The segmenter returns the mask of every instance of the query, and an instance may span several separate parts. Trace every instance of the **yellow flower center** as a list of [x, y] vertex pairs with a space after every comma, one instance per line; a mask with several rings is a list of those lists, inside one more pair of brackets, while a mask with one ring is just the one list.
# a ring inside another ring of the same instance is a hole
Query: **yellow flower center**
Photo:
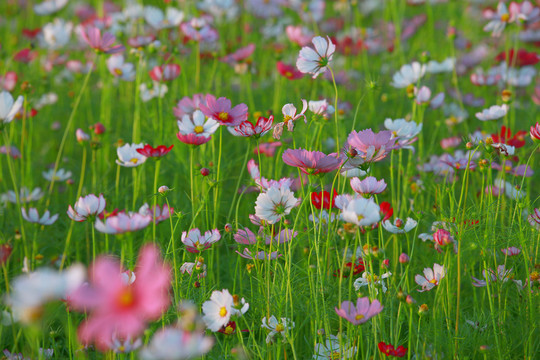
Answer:
[[357, 218], [358, 222], [362, 221], [365, 217], [363, 215], [359, 214], [358, 216], [357, 214]]
[[221, 112], [218, 114], [218, 118], [223, 121], [227, 121], [229, 118], [229, 114], [225, 112]]
[[284, 327], [283, 324], [279, 323], [281, 324], [279, 324], [275, 327], [275, 331], [280, 332], [284, 331]]
[[204, 130], [203, 126], [199, 125], [197, 126], [195, 126], [194, 131], [196, 134], [200, 134], [204, 132]]
[[501, 21], [506, 22], [508, 22], [510, 17], [510, 16], [508, 13], [506, 14], [501, 15]]
[[292, 119], [292, 117], [288, 115], [286, 117], [285, 115], [284, 122], [286, 123]]
[[437, 281], [436, 278], [434, 278], [429, 281], [429, 282], [433, 284], [437, 285]]
[[227, 313], [227, 309], [224, 305], [223, 308], [222, 306], [219, 312], [219, 316], [221, 317], [225, 317], [226, 316], [228, 312]]
[[127, 288], [121, 292], [118, 298], [118, 304], [123, 307], [127, 307], [133, 304], [135, 299], [134, 298], [132, 290], [129, 287]]
[[366, 317], [365, 316], [361, 314], [357, 314], [355, 317], [355, 321], [356, 319], [357, 321], [362, 319]]
[[[225, 333], [225, 334], [229, 335], [233, 333], [234, 331], [233, 327], [229, 326], [227, 326], [224, 331]], [[221, 314], [221, 311], [220, 312]]]
[[117, 68], [116, 69], [115, 67], [114, 72], [116, 75], [120, 76], [124, 73], [123, 72], [121, 69]]
[[122, 345], [120, 346], [119, 346], [117, 350], [122, 353], [125, 351], [125, 347], [126, 346]]
[[508, 172], [512, 170], [512, 167], [508, 165], [506, 165], [504, 169], [505, 169], [506, 172]]
[[133, 164], [137, 164], [139, 160], [137, 159], [139, 158], [135, 158], [135, 157], [129, 160], [129, 161], [133, 163]]
[[330, 359], [335, 360], [337, 360], [341, 358], [341, 353], [339, 351], [335, 351], [330, 355]]
[[286, 78], [287, 77], [292, 77], [292, 73], [288, 71], [285, 73]]

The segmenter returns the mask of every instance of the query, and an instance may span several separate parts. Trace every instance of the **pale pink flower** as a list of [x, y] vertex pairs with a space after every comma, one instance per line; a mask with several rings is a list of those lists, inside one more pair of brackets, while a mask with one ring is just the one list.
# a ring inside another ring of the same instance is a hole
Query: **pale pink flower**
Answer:
[[540, 231], [540, 210], [539, 208], [535, 208], [531, 214], [527, 217], [527, 219], [532, 227], [533, 227], [537, 230]]
[[179, 119], [182, 119], [184, 115], [192, 116], [195, 111], [200, 109], [200, 105], [206, 105], [206, 98], [208, 94], [194, 94], [191, 98], [187, 96], [183, 97], [177, 104], [176, 108], [173, 108], [174, 116]]
[[356, 150], [359, 156], [363, 158], [365, 162], [375, 162], [384, 159], [393, 149], [397, 148], [396, 143], [396, 139], [392, 139], [392, 131], [382, 131], [378, 133], [374, 133], [370, 128], [359, 132], [353, 130], [349, 135], [347, 141], [349, 146], [350, 146]]
[[80, 341], [85, 344], [95, 343], [99, 350], [106, 351], [109, 347], [113, 336], [120, 338], [135, 338], [145, 330], [147, 322], [157, 320], [168, 307], [170, 303], [169, 294], [171, 275], [169, 266], [161, 261], [159, 250], [153, 245], [146, 245], [139, 251], [139, 257], [135, 270], [138, 278], [131, 284], [126, 284], [123, 279], [120, 265], [117, 261], [107, 257], [99, 257], [93, 264], [89, 270], [90, 281], [88, 285], [84, 285], [70, 295], [69, 302], [71, 307], [89, 314], [89, 318], [81, 324], [78, 333]]
[[40, 218], [38, 211], [34, 208], [30, 208], [28, 213], [24, 207], [21, 207], [22, 217], [26, 220], [32, 223], [36, 223], [42, 225], [51, 225], [57, 220], [59, 215], [57, 214], [51, 216], [49, 210], [46, 210], [42, 217]]
[[501, 250], [505, 255], [510, 256], [515, 256], [519, 254], [520, 254], [521, 250], [519, 248], [515, 247], [509, 247], [505, 249], [501, 249]]
[[353, 302], [347, 301], [343, 301], [339, 309], [336, 306], [335, 310], [337, 315], [345, 319], [355, 325], [358, 325], [366, 322], [381, 312], [382, 312], [383, 308], [379, 301], [375, 299], [370, 303], [369, 297], [357, 298], [356, 306]]
[[155, 81], [159, 82], [164, 81], [171, 81], [175, 79], [180, 75], [181, 69], [180, 65], [176, 64], [166, 64], [161, 66], [155, 66], [149, 73], [150, 77]]
[[73, 207], [69, 205], [67, 213], [70, 218], [75, 221], [81, 222], [94, 217], [103, 212], [106, 206], [106, 202], [103, 194], [100, 194], [98, 198], [95, 194], [90, 194], [86, 196], [79, 198]]
[[297, 108], [292, 104], [287, 104], [282, 107], [282, 112], [284, 117], [284, 121], [275, 125], [273, 135], [274, 138], [279, 139], [283, 131], [283, 128], [286, 124], [288, 131], [294, 131], [294, 121], [300, 118], [303, 118], [305, 123], [308, 123], [306, 118], [305, 113], [308, 107], [308, 104], [306, 100], [302, 99], [303, 108], [301, 112], [297, 114]]
[[139, 209], [139, 213], [143, 215], [150, 215], [153, 221], [157, 224], [170, 218], [170, 216], [174, 214], [174, 208], [169, 208], [168, 204], [165, 204], [161, 207], [157, 204], [150, 207], [146, 203]]
[[243, 229], [239, 229], [236, 234], [232, 235], [237, 243], [247, 245], [253, 244], [257, 243], [257, 237], [250, 229], [247, 228]]
[[113, 46], [113, 44], [116, 40], [115, 36], [107, 32], [102, 35], [100, 29], [94, 26], [87, 26], [82, 28], [81, 35], [84, 41], [92, 48], [97, 52], [102, 52], [108, 54], [113, 54], [121, 52], [125, 50], [125, 48], [123, 45], [119, 45]]
[[284, 162], [288, 165], [300, 168], [302, 172], [309, 175], [313, 175], [321, 173], [327, 173], [337, 169], [341, 164], [340, 159], [334, 154], [327, 155], [318, 151], [310, 151], [302, 149], [288, 149], [283, 153], [282, 158]]
[[152, 220], [152, 215], [145, 215], [138, 213], [129, 213], [121, 212], [116, 215], [106, 218], [104, 223], [100, 219], [96, 219], [95, 229], [103, 233], [112, 234], [123, 234], [123, 233], [136, 231], [147, 227]]
[[268, 253], [264, 251], [260, 251], [256, 253], [252, 253], [248, 248], [244, 248], [243, 252], [235, 251], [242, 257], [251, 260], [274, 260], [283, 255], [277, 252], [279, 251], [273, 251], [275, 252]]
[[425, 268], [423, 272], [424, 276], [416, 274], [415, 279], [416, 283], [423, 288], [418, 290], [420, 292], [428, 291], [439, 284], [441, 279], [445, 277], [446, 273], [446, 269], [442, 266], [436, 263], [433, 265], [433, 269], [429, 268]]
[[479, 279], [471, 276], [473, 280], [472, 285], [476, 287], [486, 287], [488, 282], [507, 282], [511, 278], [510, 274], [512, 271], [512, 269], [506, 269], [504, 264], [497, 267], [497, 272], [491, 269], [487, 269], [482, 270], [483, 279]]
[[219, 230], [215, 229], [206, 231], [202, 236], [199, 228], [190, 229], [189, 233], [185, 231], [182, 233], [182, 237], [181, 239], [184, 244], [189, 252], [194, 253], [198, 253], [211, 247], [215, 243], [221, 239], [221, 235]]
[[211, 350], [215, 340], [212, 337], [206, 336], [201, 332], [191, 332], [175, 327], [167, 327], [159, 330], [155, 333], [147, 346], [141, 349], [139, 354], [143, 360], [169, 360], [174, 359], [179, 360], [197, 358], [202, 356]]
[[387, 185], [383, 179], [377, 181], [376, 177], [370, 176], [362, 180], [361, 181], [358, 177], [354, 177], [350, 180], [350, 184], [353, 190], [357, 193], [363, 195], [380, 194], [386, 189]]
[[479, 120], [484, 121], [495, 120], [504, 117], [507, 113], [509, 109], [508, 104], [504, 104], [500, 106], [494, 105], [487, 109], [485, 109], [481, 112], [476, 113], [476, 116]]
[[296, 26], [288, 25], [285, 30], [289, 40], [297, 44], [302, 47], [309, 45], [309, 44], [313, 38], [313, 34], [311, 32], [300, 26]]

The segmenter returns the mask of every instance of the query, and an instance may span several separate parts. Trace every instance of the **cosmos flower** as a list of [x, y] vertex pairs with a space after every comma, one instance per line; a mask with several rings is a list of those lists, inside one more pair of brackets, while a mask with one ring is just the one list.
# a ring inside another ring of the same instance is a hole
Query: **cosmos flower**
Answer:
[[67, 171], [63, 169], [58, 169], [55, 173], [54, 169], [52, 169], [48, 170], [50, 171], [42, 172], [43, 177], [47, 180], [50, 181], [65, 181], [71, 178], [72, 174], [72, 172], [71, 171]]
[[23, 96], [18, 96], [15, 102], [10, 93], [6, 91], [2, 91], [0, 94], [0, 124], [5, 123], [10, 123], [21, 109], [23, 104], [24, 99]]
[[287, 104], [282, 107], [282, 111], [284, 118], [283, 122], [279, 123], [274, 126], [273, 137], [279, 140], [283, 131], [284, 126], [287, 126], [288, 131], [294, 131], [294, 123], [298, 118], [303, 118], [305, 123], [307, 123], [307, 120], [305, 114], [308, 108], [308, 104], [306, 100], [302, 99], [303, 106], [301, 112], [297, 113], [296, 107], [292, 104]]
[[151, 215], [147, 214], [145, 215], [138, 213], [129, 213], [121, 212], [116, 215], [113, 215], [106, 218], [104, 223], [100, 219], [96, 219], [95, 228], [97, 231], [108, 234], [123, 234], [123, 233], [136, 231], [147, 227], [153, 219]]
[[364, 271], [361, 277], [357, 278], [353, 284], [356, 291], [360, 291], [361, 287], [367, 286], [372, 287], [374, 291], [378, 294], [378, 288], [380, 287], [384, 294], [388, 290], [385, 283], [384, 279], [389, 278], [392, 274], [391, 272], [387, 272], [379, 276], [374, 274], [371, 274], [366, 271]]
[[33, 9], [34, 9], [35, 14], [40, 15], [50, 15], [59, 11], [65, 7], [68, 2], [68, 0], [46, 0], [44, 1], [34, 5]]
[[337, 360], [354, 359], [357, 351], [356, 347], [351, 345], [350, 343], [344, 335], [340, 335], [340, 337], [331, 334], [324, 344], [320, 343], [316, 343], [313, 358], [315, 360]]
[[124, 55], [119, 54], [109, 57], [106, 62], [109, 72], [116, 78], [118, 78], [124, 81], [133, 81], [135, 78], [135, 69], [133, 63], [126, 63], [124, 60]]
[[151, 89], [146, 83], [139, 84], [140, 94], [142, 102], [147, 102], [157, 97], [163, 98], [168, 91], [168, 87], [166, 84], [154, 81], [153, 80]]
[[174, 208], [169, 208], [168, 204], [165, 204], [161, 207], [157, 204], [151, 207], [146, 203], [138, 210], [139, 214], [144, 215], [150, 215], [153, 221], [157, 224], [170, 218], [174, 213]]
[[244, 121], [234, 128], [234, 131], [241, 136], [246, 137], [253, 137], [257, 138], [263, 136], [271, 130], [274, 118], [272, 114], [267, 118], [263, 117], [259, 117], [256, 124], [254, 125], [248, 120]]
[[150, 26], [156, 30], [160, 30], [179, 26], [182, 21], [184, 17], [184, 13], [181, 11], [173, 7], [167, 7], [165, 14], [161, 9], [153, 6], [145, 6], [144, 11], [144, 17], [146, 21]]
[[336, 313], [341, 317], [347, 320], [355, 325], [363, 324], [373, 317], [380, 313], [383, 309], [383, 307], [378, 300], [374, 300], [370, 303], [369, 297], [364, 297], [362, 298], [358, 298], [355, 304], [349, 301], [343, 301], [339, 309], [335, 308]]
[[301, 49], [296, 64], [298, 70], [303, 73], [309, 73], [313, 75], [312, 77], [315, 78], [320, 74], [324, 73], [332, 60], [336, 48], [328, 36], [325, 40], [323, 37], [317, 36], [312, 39], [315, 50], [306, 46]]
[[414, 85], [422, 78], [426, 71], [426, 66], [422, 65], [418, 62], [414, 62], [411, 64], [407, 64], [402, 66], [398, 72], [393, 75], [393, 79], [391, 85], [396, 88], [405, 88], [410, 85]]
[[436, 263], [433, 265], [433, 269], [429, 268], [425, 268], [423, 272], [424, 276], [416, 274], [415, 279], [416, 283], [422, 287], [422, 289], [418, 289], [419, 292], [429, 291], [440, 283], [440, 280], [444, 278], [446, 274], [446, 269], [442, 266]]
[[305, 75], [294, 67], [294, 66], [286, 64], [280, 61], [276, 62], [276, 67], [279, 73], [283, 76], [290, 80], [296, 80], [301, 78]]
[[268, 320], [265, 316], [262, 320], [262, 324], [261, 327], [270, 330], [266, 338], [266, 343], [268, 344], [274, 341], [274, 337], [279, 334], [281, 335], [284, 341], [286, 341], [286, 332], [293, 329], [295, 327], [295, 323], [289, 319], [281, 317], [279, 321], [273, 314]]
[[[343, 209], [342, 216], [344, 221], [354, 224], [358, 226], [370, 226], [374, 224], [379, 222], [381, 218], [379, 213], [380, 207], [373, 200], [364, 198], [355, 198], [350, 201]], [[337, 198], [336, 200], [336, 206], [337, 204]]]
[[228, 323], [233, 313], [233, 305], [234, 301], [232, 296], [227, 289], [220, 291], [213, 291], [209, 300], [203, 303], [202, 308], [204, 315], [203, 319], [208, 329], [214, 332], [218, 331], [221, 328]]
[[176, 64], [167, 64], [160, 66], [156, 66], [151, 70], [150, 70], [149, 74], [152, 79], [157, 82], [167, 81], [171, 81], [177, 78], [180, 74], [181, 69], [180, 65]]
[[208, 117], [216, 121], [222, 125], [229, 126], [237, 126], [248, 119], [248, 110], [247, 105], [243, 104], [236, 105], [235, 107], [231, 107], [231, 101], [225, 97], [221, 97], [217, 99], [212, 95], [206, 95], [206, 104], [200, 104], [201, 111]]
[[174, 327], [167, 327], [157, 331], [153, 336], [148, 345], [141, 349], [139, 354], [143, 360], [185, 360], [200, 357], [209, 352], [214, 343], [213, 338], [206, 336], [202, 333], [197, 331], [191, 332]]
[[117, 164], [124, 167], [136, 167], [142, 164], [146, 161], [147, 157], [141, 154], [136, 150], [143, 149], [145, 144], [141, 143], [139, 144], [126, 144], [122, 146], [117, 148], [117, 154], [119, 159], [115, 160]]
[[487, 32], [491, 32], [492, 37], [498, 37], [501, 35], [510, 19], [510, 15], [507, 8], [505, 3], [501, 1], [498, 4], [497, 8], [497, 12], [493, 14], [491, 19], [487, 25], [482, 29]]
[[402, 357], [404, 357], [407, 353], [408, 349], [402, 346], [398, 346], [397, 348], [394, 348], [394, 346], [390, 344], [387, 344], [381, 341], [380, 343], [379, 341], [378, 347], [381, 352], [387, 356]]
[[79, 340], [85, 344], [95, 343], [98, 349], [104, 351], [108, 349], [113, 336], [120, 338], [134, 338], [140, 335], [145, 330], [147, 322], [157, 320], [170, 305], [169, 292], [171, 277], [170, 267], [162, 262], [159, 250], [153, 245], [145, 245], [140, 251], [135, 270], [137, 277], [133, 283], [127, 285], [122, 277], [121, 266], [116, 260], [108, 257], [100, 257], [95, 260], [88, 272], [90, 279], [89, 284], [80, 287], [69, 295], [70, 306], [75, 309], [89, 314], [87, 319], [81, 325], [78, 332]]
[[143, 148], [136, 148], [136, 151], [140, 154], [146, 157], [151, 157], [159, 159], [169, 153], [172, 149], [174, 145], [172, 145], [168, 147], [164, 145], [160, 145], [155, 148], [154, 148], [150, 145], [146, 144]]
[[70, 218], [75, 221], [82, 222], [103, 212], [106, 206], [106, 202], [103, 194], [100, 194], [98, 198], [95, 194], [90, 194], [84, 197], [80, 197], [76, 202], [74, 206], [69, 205], [67, 213]]
[[184, 244], [189, 252], [194, 253], [198, 253], [211, 247], [215, 243], [221, 239], [221, 235], [219, 230], [215, 229], [206, 231], [204, 235], [201, 235], [200, 229], [196, 228], [190, 230], [189, 233], [185, 231], [182, 233], [182, 237], [181, 239]]
[[178, 102], [176, 108], [173, 108], [174, 115], [176, 118], [181, 119], [186, 115], [193, 116], [195, 111], [200, 109], [201, 104], [206, 105], [206, 98], [208, 94], [195, 94], [191, 97], [185, 96]]
[[332, 154], [328, 155], [318, 151], [310, 151], [302, 149], [288, 149], [283, 153], [282, 158], [287, 165], [297, 167], [304, 173], [310, 175], [315, 175], [321, 173], [327, 173], [337, 169], [341, 163], [340, 159]]
[[200, 137], [209, 138], [217, 130], [219, 126], [218, 122], [212, 119], [206, 119], [205, 115], [199, 110], [195, 110], [191, 118], [190, 115], [186, 114], [183, 115], [182, 120], [178, 120], [177, 124], [182, 135], [187, 135], [192, 134]]
[[485, 109], [481, 112], [476, 113], [476, 116], [479, 120], [484, 121], [495, 120], [505, 116], [506, 115], [509, 108], [507, 104], [503, 104], [502, 106], [494, 105], [487, 109]]
[[30, 208], [28, 212], [26, 210], [23, 206], [21, 209], [22, 215], [23, 218], [28, 221], [32, 223], [36, 223], [42, 225], [51, 225], [57, 220], [59, 215], [57, 214], [50, 216], [50, 214], [49, 210], [46, 210], [42, 217], [40, 219], [37, 209], [33, 208]]
[[528, 221], [532, 227], [539, 231], [540, 231], [540, 210], [539, 208], [535, 208], [532, 212], [527, 218]]
[[65, 46], [69, 42], [71, 33], [74, 25], [70, 22], [66, 22], [62, 19], [56, 18], [54, 22], [46, 24], [42, 29], [40, 36], [40, 43], [42, 47], [52, 50], [56, 50], [61, 48]]
[[113, 44], [116, 40], [116, 37], [110, 33], [107, 32], [102, 35], [100, 29], [94, 26], [84, 26], [81, 30], [80, 34], [83, 40], [92, 48], [99, 53], [111, 54], [115, 54], [124, 51], [125, 49], [124, 45], [119, 45], [113, 46]]
[[292, 208], [296, 206], [297, 200], [292, 192], [287, 188], [283, 187], [271, 186], [267, 191], [260, 194], [257, 199], [255, 208], [256, 216], [270, 224], [273, 224], [279, 221], [283, 216], [287, 215], [291, 212]]
[[380, 194], [386, 189], [387, 185], [383, 179], [377, 181], [376, 177], [370, 176], [362, 180], [357, 177], [353, 177], [350, 181], [351, 188], [357, 193], [361, 195], [365, 195]]
[[362, 159], [366, 162], [376, 162], [385, 158], [393, 149], [397, 148], [396, 139], [392, 139], [392, 131], [382, 131], [378, 133], [374, 133], [370, 128], [359, 132], [353, 130], [349, 135], [347, 141], [348, 145], [353, 148]]
[[388, 231], [395, 234], [399, 233], [400, 234], [406, 233], [410, 231], [416, 227], [417, 223], [414, 219], [408, 217], [405, 223], [400, 219], [398, 218], [397, 217], [393, 224], [388, 220], [384, 221], [383, 223], [383, 227]]

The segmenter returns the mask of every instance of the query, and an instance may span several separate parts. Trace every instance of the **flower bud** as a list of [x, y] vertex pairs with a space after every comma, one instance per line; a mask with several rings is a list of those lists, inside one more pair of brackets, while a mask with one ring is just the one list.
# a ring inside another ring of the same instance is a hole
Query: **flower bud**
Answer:
[[209, 175], [210, 173], [209, 169], [207, 168], [201, 168], [200, 172], [202, 176], [206, 176], [205, 177]]
[[76, 131], [76, 137], [78, 142], [81, 143], [82, 143], [89, 140], [90, 138], [91, 137], [82, 130], [83, 129], [78, 128]]
[[410, 260], [409, 256], [405, 253], [402, 253], [399, 257], [399, 261], [401, 264], [405, 264], [409, 262]]
[[389, 266], [389, 259], [384, 259], [381, 264], [382, 267], [384, 268], [388, 268]]
[[225, 224], [224, 228], [225, 232], [230, 233], [232, 230], [232, 225], [230, 223], [226, 223], [228, 224]]
[[171, 190], [165, 185], [158, 187], [158, 192], [162, 195], [164, 195]]
[[99, 135], [103, 134], [105, 132], [105, 128], [103, 124], [98, 122], [99, 123], [97, 123], [90, 127], [94, 132], [94, 134]]
[[426, 304], [422, 304], [419, 308], [418, 313], [420, 315], [422, 315], [426, 314], [429, 310], [428, 305]]

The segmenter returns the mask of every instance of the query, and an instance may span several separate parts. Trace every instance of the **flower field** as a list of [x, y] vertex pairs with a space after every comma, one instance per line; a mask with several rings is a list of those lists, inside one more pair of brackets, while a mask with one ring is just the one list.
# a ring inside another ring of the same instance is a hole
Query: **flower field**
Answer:
[[0, 359], [284, 359], [540, 359], [540, 289], [540, 153], [540, 1], [428, 0], [2, 0], [0, 8]]

